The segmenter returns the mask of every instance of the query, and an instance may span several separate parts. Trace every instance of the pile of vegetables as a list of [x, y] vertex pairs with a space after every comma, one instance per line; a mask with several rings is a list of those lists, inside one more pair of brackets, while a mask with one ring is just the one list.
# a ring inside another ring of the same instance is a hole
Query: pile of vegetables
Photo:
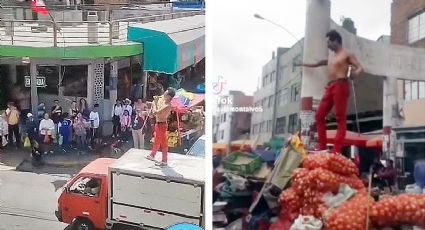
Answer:
[[292, 221], [296, 219], [298, 215], [310, 215], [320, 219], [328, 209], [323, 200], [323, 196], [329, 192], [336, 194], [341, 184], [347, 184], [351, 187], [357, 189], [366, 189], [361, 180], [357, 176], [358, 170], [355, 164], [351, 161], [340, 155], [317, 153], [308, 155], [304, 160], [302, 168], [297, 169], [293, 172], [291, 188], [283, 191], [279, 199], [282, 209], [281, 216], [289, 217]]
[[387, 227], [405, 225], [414, 225], [422, 227], [425, 227], [425, 196], [421, 194], [404, 194], [397, 196], [390, 196], [381, 200], [375, 204], [372, 208], [370, 217], [372, 221], [376, 227]]
[[[362, 230], [366, 229], [368, 214], [369, 212], [369, 229], [389, 227], [405, 225], [425, 227], [425, 195], [409, 194], [389, 197], [376, 202], [370, 197], [364, 184], [358, 176], [358, 170], [355, 164], [344, 156], [324, 153], [316, 153], [307, 155], [303, 162], [302, 167], [295, 170], [292, 175], [291, 187], [283, 191], [278, 199], [282, 207], [279, 219], [293, 222], [300, 215], [309, 216], [313, 216], [323, 221], [325, 230]], [[343, 183], [356, 190], [356, 194], [352, 197], [337, 207], [328, 207], [323, 199], [324, 195], [330, 193], [337, 194], [339, 188]]]

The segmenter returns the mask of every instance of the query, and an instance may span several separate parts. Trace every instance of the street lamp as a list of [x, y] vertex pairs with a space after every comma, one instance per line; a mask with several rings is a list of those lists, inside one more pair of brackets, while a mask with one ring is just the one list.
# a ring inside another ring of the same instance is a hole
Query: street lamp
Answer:
[[[274, 103], [273, 118], [272, 122], [273, 126], [272, 127], [272, 137], [274, 137], [276, 133], [276, 121], [277, 117], [276, 114], [276, 110], [278, 99], [278, 81], [280, 73], [280, 67], [279, 65], [280, 61], [280, 57], [279, 52], [277, 56], [276, 73], [275, 93], [274, 99]], [[283, 26], [262, 16], [258, 14], [254, 14], [254, 17], [260, 20], [262, 20], [270, 23], [278, 27], [283, 30], [295, 39], [296, 42], [299, 46], [301, 55], [303, 55], [303, 48], [299, 42], [299, 40], [296, 36]]]
[[260, 20], [263, 20], [268, 22], [282, 29], [287, 33], [293, 37], [296, 41], [297, 42], [300, 40], [292, 33], [283, 26], [275, 22], [263, 17], [264, 16], [262, 16], [258, 14], [254, 14], [254, 17]]

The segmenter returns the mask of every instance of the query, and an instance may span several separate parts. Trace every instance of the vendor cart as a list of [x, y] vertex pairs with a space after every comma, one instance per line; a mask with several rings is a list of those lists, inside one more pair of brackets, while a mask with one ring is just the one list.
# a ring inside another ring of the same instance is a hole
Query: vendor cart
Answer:
[[[168, 119], [168, 132], [167, 130], [168, 141], [167, 141], [170, 152], [185, 153], [185, 150], [190, 148], [197, 139], [205, 133], [204, 128], [205, 124], [204, 120], [204, 102], [205, 98], [204, 94], [195, 94], [182, 90], [178, 90], [175, 97], [172, 101], [173, 109]], [[150, 143], [153, 144], [154, 137], [152, 137]]]

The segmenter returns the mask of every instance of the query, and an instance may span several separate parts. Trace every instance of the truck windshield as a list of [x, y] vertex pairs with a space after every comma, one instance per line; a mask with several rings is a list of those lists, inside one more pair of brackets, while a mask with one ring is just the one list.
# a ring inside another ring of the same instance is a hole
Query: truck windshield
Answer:
[[203, 139], [198, 139], [191, 148], [188, 152], [187, 155], [201, 157], [205, 157], [205, 140]]

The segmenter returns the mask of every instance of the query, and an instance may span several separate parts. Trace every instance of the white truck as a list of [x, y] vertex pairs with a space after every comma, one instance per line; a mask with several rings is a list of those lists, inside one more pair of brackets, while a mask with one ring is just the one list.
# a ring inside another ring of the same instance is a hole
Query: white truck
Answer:
[[[71, 224], [72, 229], [84, 230], [103, 229], [123, 230], [134, 229], [164, 229], [179, 223], [191, 223], [202, 227], [205, 226], [204, 215], [204, 191], [205, 187], [204, 168], [205, 162], [204, 158], [172, 153], [168, 155], [169, 166], [164, 167], [156, 166], [155, 162], [145, 158], [151, 152], [147, 150], [131, 149], [118, 159], [101, 158], [92, 162], [84, 168], [68, 182], [63, 189], [62, 193], [58, 200], [58, 208], [56, 215], [59, 221]], [[162, 156], [158, 152], [157, 160]]]

